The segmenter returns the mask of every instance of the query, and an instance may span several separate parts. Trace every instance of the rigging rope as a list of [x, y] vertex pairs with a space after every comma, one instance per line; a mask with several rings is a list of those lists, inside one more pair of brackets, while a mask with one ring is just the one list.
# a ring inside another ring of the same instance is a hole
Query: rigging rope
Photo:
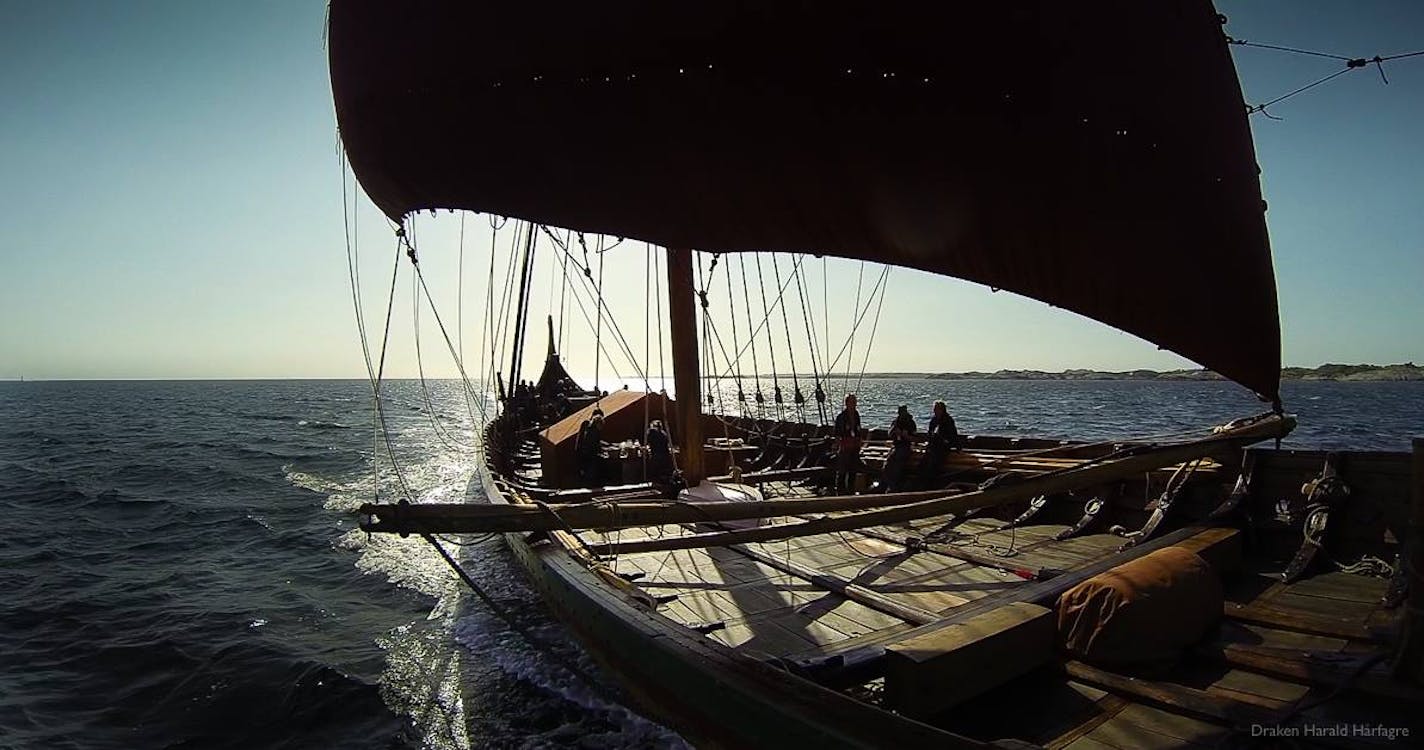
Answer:
[[[777, 422], [782, 421], [784, 398], [780, 387], [775, 354], [775, 347], [771, 332], [768, 327], [767, 337], [773, 381], [773, 402]], [[764, 281], [764, 276], [761, 264], [761, 254], [755, 254], [759, 285], [764, 311], [763, 319], [757, 330], [767, 326], [772, 315], [766, 299]], [[778, 296], [778, 305], [782, 297]], [[784, 287], [780, 290], [784, 293]]]
[[[597, 282], [597, 324], [595, 332], [595, 391], [602, 392], [600, 383], [601, 349], [601, 336], [604, 313], [603, 279], [604, 273], [604, 261], [603, 250], [604, 236], [600, 234], [598, 238], [598, 253], [599, 264]], [[580, 242], [583, 243], [583, 237], [580, 233]]]
[[[396, 236], [397, 242], [383, 336], [373, 393], [375, 417], [379, 424], [379, 431], [384, 440], [394, 473], [407, 500], [413, 500], [414, 496], [404, 478], [385, 419], [383, 401], [381, 395], [385, 357], [388, 345], [394, 298], [401, 258], [401, 243], [404, 239], [405, 233], [404, 229], [399, 229]], [[373, 489], [374, 499], [379, 503], [379, 451], [373, 457]]]
[[[781, 286], [776, 299], [771, 305], [767, 305], [765, 296], [764, 281], [760, 267], [760, 258], [758, 253], [757, 260], [759, 281], [761, 285], [763, 305], [765, 313], [761, 321], [751, 335], [752, 337], [738, 354], [744, 353], [746, 349], [754, 343], [755, 337], [763, 328], [767, 329], [768, 343], [768, 348], [772, 356], [773, 378], [777, 375], [775, 367], [774, 342], [770, 328], [771, 322], [770, 308], [783, 304], [786, 289], [789, 285], [789, 280]], [[796, 262], [800, 263], [802, 259], [798, 257]]]
[[824, 363], [823, 359], [818, 362], [818, 352], [819, 346], [808, 302], [808, 295], [805, 290], [799, 264], [793, 267], [792, 276], [796, 283], [804, 323], [807, 330], [815, 389], [813, 394], [817, 403], [820, 422], [823, 426], [826, 422], [826, 394], [822, 384], [820, 364]]
[[343, 214], [347, 247], [348, 272], [351, 284], [353, 304], [357, 318], [357, 326], [373, 398], [372, 427], [373, 495], [378, 501], [380, 493], [379, 470], [380, 437], [383, 425], [379, 400], [379, 385], [372, 359], [360, 293], [359, 258], [359, 222], [350, 217], [356, 213], [358, 194], [353, 192], [350, 212], [348, 213], [346, 199], [348, 163], [343, 150], [339, 150], [343, 189]]
[[[468, 398], [474, 394], [474, 385], [468, 377], [462, 357], [460, 357], [444, 323], [423, 276], [417, 257], [415, 246], [407, 240], [408, 253], [418, 285], [418, 291], [422, 292], [436, 320], [439, 329], [460, 375], [461, 384]], [[416, 319], [416, 330], [417, 338], [416, 345], [418, 366], [420, 364], [420, 352], [418, 318], [418, 300], [417, 298]], [[423, 364], [421, 365], [422, 388], [424, 386]]]
[[[598, 299], [600, 310], [604, 311], [617, 344], [628, 362], [632, 366], [639, 378], [645, 381], [645, 385], [649, 385], [646, 373], [638, 366], [638, 358], [624, 336], [616, 319], [607, 307], [606, 301]], [[583, 283], [589, 296], [597, 297], [592, 276], [592, 267], [583, 267]], [[566, 255], [570, 254], [566, 244], [561, 242], [544, 225], [539, 226]], [[580, 291], [575, 287], [575, 295]], [[616, 377], [623, 377], [615, 372]], [[615, 243], [614, 248], [620, 243]], [[606, 347], [601, 350], [606, 352]]]
[[[484, 322], [481, 333], [481, 375], [485, 390], [488, 391], [493, 383], [493, 357], [492, 348], [487, 350], [487, 344], [492, 345], [489, 341], [493, 323], [494, 300], [495, 260], [498, 232], [503, 225], [496, 226], [491, 217], [491, 229], [490, 264], [487, 283]], [[500, 408], [496, 400], [496, 409]]]
[[1247, 110], [1248, 115], [1260, 113], [1271, 119], [1282, 119], [1267, 112], [1268, 107], [1312, 89], [1349, 72], [1374, 65], [1384, 84], [1389, 83], [1383, 67], [1384, 62], [1414, 57], [1424, 54], [1423, 50], [1384, 56], [1377, 54], [1372, 57], [1350, 57], [1336, 54], [1262, 43], [1258, 43], [1237, 39], [1227, 36], [1226, 40], [1229, 45], [1264, 49], [1289, 53], [1337, 60], [1345, 63], [1345, 67], [1339, 70], [1262, 104], [1248, 105]]
[[[828, 348], [831, 344], [829, 320], [828, 273], [828, 265], [827, 256], [821, 256], [822, 263], [823, 301], [822, 312], [824, 335], [824, 346]], [[832, 377], [833, 373], [829, 370], [829, 364], [827, 364], [826, 379], [827, 386], [833, 388]], [[827, 351], [823, 350], [823, 363], [825, 363], [824, 355]]]
[[559, 322], [558, 333], [556, 338], [558, 350], [563, 352], [563, 335], [564, 327], [567, 317], [566, 297], [568, 286], [568, 255], [566, 251], [567, 239], [562, 246], [566, 250], [561, 256], [561, 264], [563, 280], [560, 290], [559, 301]]
[[[856, 390], [860, 391], [862, 387], [867, 363], [878, 327], [878, 323], [888, 287], [888, 282], [881, 285], [880, 297], [870, 335], [870, 340], [866, 346]], [[883, 280], [887, 281], [891, 266], [886, 264], [883, 274]]]
[[[852, 363], [854, 358], [854, 341], [861, 317], [859, 313], [861, 296], [863, 287], [863, 274], [865, 267], [865, 260], [860, 260], [857, 278], [857, 284], [854, 304], [852, 310], [852, 327], [848, 337], [848, 345], [850, 354], [847, 364]], [[846, 366], [844, 389], [846, 393], [850, 392], [850, 366]], [[839, 363], [841, 353], [838, 352], [834, 362]], [[844, 346], [842, 352], [846, 351]], [[834, 367], [834, 363], [830, 366]]]
[[[736, 350], [738, 343], [734, 291], [729, 262], [723, 266], [727, 282], [728, 304], [732, 330], [733, 349]], [[740, 415], [747, 417], [747, 401], [740, 366], [740, 354], [738, 354], [733, 364], [735, 369], [734, 378], [736, 384]]]
[[[759, 374], [759, 366], [753, 333], [748, 335], [752, 338], [749, 342], [752, 355], [755, 384], [755, 395], [756, 413], [759, 418], [764, 417], [764, 397], [761, 386]], [[747, 319], [747, 327], [750, 332], [752, 325], [752, 317], [743, 254], [738, 253], [738, 261], [742, 282], [742, 289]], [[738, 351], [738, 361], [742, 352]]]
[[876, 294], [880, 292], [888, 277], [889, 266], [885, 266], [871, 291], [864, 308], [857, 310], [858, 314], [852, 327], [851, 334], [832, 362], [831, 367], [833, 368], [839, 364], [842, 356], [846, 356], [847, 360], [846, 371], [846, 391], [850, 392], [850, 374], [854, 366], [853, 357], [853, 352], [848, 352], [848, 348], [852, 345], [853, 336], [863, 322], [876, 298]]
[[456, 452], [469, 446], [458, 445], [438, 420], [433, 402], [431, 398], [423, 367], [423, 362], [420, 329], [420, 307], [419, 280], [413, 274], [411, 284], [411, 292], [413, 334], [421, 394], [424, 407], [433, 431], [439, 441], [449, 450]]
[[[528, 222], [517, 222], [510, 248], [508, 267], [505, 277], [504, 297], [496, 326], [491, 335], [499, 342], [497, 354], [492, 351], [491, 371], [498, 377], [500, 363], [506, 360], [506, 347], [510, 338], [509, 334], [510, 313], [514, 304], [513, 300], [515, 273], [518, 266], [518, 249], [521, 238], [521, 230], [529, 227]], [[503, 390], [506, 397], [512, 396], [517, 383], [505, 383]]]
[[[786, 334], [794, 391], [793, 397], [799, 421], [805, 421], [804, 409], [805, 397], [800, 388], [794, 349], [791, 338], [789, 323], [786, 311], [786, 305], [782, 304], [781, 309], [783, 324]], [[776, 284], [781, 287], [781, 276], [779, 270], [779, 260], [774, 252], [772, 256]]]

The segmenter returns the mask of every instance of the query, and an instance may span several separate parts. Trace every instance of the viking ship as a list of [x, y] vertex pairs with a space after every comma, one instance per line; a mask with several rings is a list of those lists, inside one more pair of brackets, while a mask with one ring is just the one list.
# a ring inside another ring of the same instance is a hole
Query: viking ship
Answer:
[[[1186, 747], [1265, 735], [1327, 745], [1393, 741], [1418, 722], [1424, 672], [1424, 544], [1424, 497], [1420, 441], [1411, 454], [1285, 450], [1262, 445], [1295, 426], [1280, 399], [1280, 333], [1272, 261], [1247, 111], [1219, 16], [1209, 2], [675, 2], [515, 4], [334, 0], [329, 8], [329, 65], [341, 143], [362, 189], [402, 233], [415, 212], [445, 208], [511, 218], [525, 237], [510, 366], [497, 377], [499, 412], [483, 426], [479, 497], [462, 504], [372, 504], [361, 509], [370, 532], [502, 535], [544, 601], [644, 712], [706, 747]], [[764, 394], [737, 384], [731, 409], [717, 409], [710, 357], [732, 358], [710, 340], [703, 264], [756, 257], [765, 252], [856, 259], [977, 282], [1078, 313], [1182, 355], [1258, 394], [1264, 411], [1198, 435], [1093, 442], [963, 435], [935, 447], [872, 429], [862, 443], [827, 424], [826, 391]], [[551, 341], [537, 383], [520, 384], [529, 326], [527, 261], [536, 239], [574, 236], [647, 241], [663, 256], [674, 388], [600, 392], [574, 382]], [[666, 421], [675, 474], [649, 469], [649, 419]], [[874, 484], [836, 485], [839, 463], [861, 468]], [[591, 447], [586, 426], [598, 411], [603, 427]], [[887, 482], [891, 472], [912, 472], [913, 484]]]

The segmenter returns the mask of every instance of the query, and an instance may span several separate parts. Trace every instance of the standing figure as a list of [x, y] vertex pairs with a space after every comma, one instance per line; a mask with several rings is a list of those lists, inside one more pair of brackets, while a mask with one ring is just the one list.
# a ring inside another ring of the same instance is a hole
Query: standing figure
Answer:
[[887, 459], [882, 473], [881, 488], [884, 492], [893, 492], [899, 489], [910, 456], [912, 442], [916, 432], [917, 426], [906, 405], [901, 405], [889, 431], [889, 436], [892, 443], [892, 451]]
[[649, 454], [647, 468], [647, 480], [664, 485], [670, 481], [675, 469], [671, 448], [670, 438], [663, 425], [662, 420], [652, 420], [649, 426], [646, 437]]
[[928, 444], [920, 471], [921, 483], [928, 488], [934, 487], [938, 481], [944, 460], [949, 451], [958, 449], [959, 438], [955, 422], [943, 401], [935, 401], [933, 415], [927, 429]]
[[855, 394], [848, 394], [845, 398], [845, 407], [836, 417], [834, 423], [834, 431], [838, 447], [835, 474], [835, 492], [847, 494], [853, 492], [855, 485], [855, 478], [860, 462], [859, 455], [862, 437], [860, 416], [857, 410], [857, 398]]
[[601, 432], [603, 417], [601, 410], [595, 410], [590, 419], [581, 425], [575, 446], [580, 484], [587, 487], [600, 486], [602, 482], [602, 447]]

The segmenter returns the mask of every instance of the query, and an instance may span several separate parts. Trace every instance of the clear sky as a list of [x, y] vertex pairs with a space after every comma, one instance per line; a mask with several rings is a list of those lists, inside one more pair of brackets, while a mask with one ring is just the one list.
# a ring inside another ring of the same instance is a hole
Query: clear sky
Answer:
[[[340, 164], [323, 45], [324, 3], [292, 0], [236, 2], [0, 2], [0, 377], [56, 378], [221, 377], [360, 377], [365, 373], [349, 289]], [[1286, 365], [1424, 360], [1424, 57], [1387, 63], [1388, 86], [1371, 67], [1272, 107], [1280, 121], [1253, 116], [1278, 277]], [[1047, 305], [961, 282], [895, 269], [869, 364], [870, 371], [1182, 367], [1190, 363], [1138, 339]], [[1238, 38], [1359, 56], [1424, 50], [1424, 1], [1221, 1], [1230, 34]], [[1238, 47], [1234, 53], [1249, 102], [1265, 101], [1337, 69], [1336, 61]], [[379, 339], [394, 246], [385, 220], [362, 198], [354, 221], [369, 334]], [[416, 224], [426, 275], [446, 323], [456, 323], [461, 217], [444, 215]], [[605, 294], [630, 343], [643, 346], [644, 248], [627, 242], [606, 255]], [[478, 351], [492, 234], [485, 216], [465, 218], [465, 348]], [[849, 330], [859, 263], [827, 262], [830, 336], [837, 349]], [[396, 297], [387, 376], [415, 376], [409, 276], [404, 268]], [[562, 345], [573, 372], [593, 373], [592, 337], [572, 306]], [[426, 374], [448, 376], [455, 371], [427, 311], [421, 323]], [[536, 267], [535, 315], [548, 309], [552, 265]], [[808, 261], [806, 281], [820, 321], [822, 261]], [[496, 239], [496, 271], [502, 275], [512, 236], [508, 227]], [[627, 375], [632, 368], [616, 354], [597, 367]], [[868, 293], [880, 269], [866, 266], [863, 292]], [[808, 369], [809, 349], [797, 341], [800, 369]], [[542, 353], [545, 337], [536, 331], [529, 346]], [[716, 324], [729, 340], [730, 320]], [[783, 369], [792, 350], [778, 349]]]

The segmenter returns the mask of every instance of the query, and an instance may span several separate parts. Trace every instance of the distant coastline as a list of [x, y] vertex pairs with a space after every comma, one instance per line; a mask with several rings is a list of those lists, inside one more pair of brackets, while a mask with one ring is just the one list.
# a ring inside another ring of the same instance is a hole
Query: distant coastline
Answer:
[[[1212, 371], [1201, 369], [1158, 371], [1142, 369], [1115, 372], [1081, 369], [1071, 369], [1059, 372], [1050, 372], [1035, 370], [1000, 370], [992, 372], [926, 373], [865, 373], [865, 378], [904, 378], [908, 377], [941, 380], [1019, 380], [1090, 381], [1113, 380], [1189, 381], [1223, 380], [1222, 376]], [[1424, 368], [1410, 363], [1383, 365], [1361, 364], [1354, 365], [1326, 364], [1314, 368], [1288, 367], [1282, 369], [1281, 380], [1320, 381], [1424, 381]]]
[[[1210, 381], [1225, 380], [1218, 373], [1202, 369], [1158, 371], [1146, 369], [1122, 371], [1108, 371], [1073, 369], [1057, 372], [1002, 369], [991, 372], [978, 371], [930, 373], [925, 372], [835, 373], [830, 378], [895, 379], [1061, 381], [1100, 381], [1119, 380], [1142, 381]], [[1424, 368], [1410, 363], [1383, 365], [1361, 364], [1356, 365], [1326, 364], [1313, 368], [1287, 367], [1282, 369], [1282, 381], [1346, 381], [1365, 382], [1424, 381]], [[128, 378], [15, 378], [0, 376], [0, 383], [87, 382], [207, 382], [365, 380], [365, 376], [285, 377], [200, 377], [174, 378], [152, 377]], [[387, 381], [416, 381], [414, 377], [386, 377]], [[431, 376], [430, 380], [455, 380], [459, 378]], [[761, 377], [770, 379], [772, 374], [762, 373]], [[741, 375], [746, 378], [753, 377], [749, 372]]]

